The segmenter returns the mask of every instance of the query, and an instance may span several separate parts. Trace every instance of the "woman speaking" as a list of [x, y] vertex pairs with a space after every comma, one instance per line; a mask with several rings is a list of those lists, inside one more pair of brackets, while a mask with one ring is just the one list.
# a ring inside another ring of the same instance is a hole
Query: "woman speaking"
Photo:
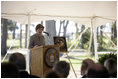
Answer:
[[36, 34], [35, 34], [30, 37], [29, 48], [33, 48], [38, 46], [45, 45], [45, 40], [43, 35], [42, 34], [43, 29], [44, 31], [44, 26], [40, 24], [38, 24], [35, 29], [36, 30]]

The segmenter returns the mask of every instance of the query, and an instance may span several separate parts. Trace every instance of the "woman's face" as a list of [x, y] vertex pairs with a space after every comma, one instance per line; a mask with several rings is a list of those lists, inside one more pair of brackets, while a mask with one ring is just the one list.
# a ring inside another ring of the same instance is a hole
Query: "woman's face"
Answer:
[[37, 34], [39, 34], [40, 36], [40, 33], [41, 35], [44, 28], [39, 28], [38, 30], [37, 28], [37, 32], [36, 30]]

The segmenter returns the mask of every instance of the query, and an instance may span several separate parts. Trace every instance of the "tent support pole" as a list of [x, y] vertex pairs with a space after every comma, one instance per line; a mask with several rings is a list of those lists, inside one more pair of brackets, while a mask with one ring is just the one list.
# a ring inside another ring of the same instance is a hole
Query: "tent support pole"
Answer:
[[30, 20], [31, 17], [29, 13], [28, 16], [28, 27], [27, 40], [27, 50], [28, 48], [30, 36], [30, 22], [31, 18]]
[[90, 34], [90, 38], [89, 41], [90, 39], [89, 43], [88, 52], [88, 57], [90, 57], [90, 52], [92, 41], [93, 31], [92, 32], [91, 30], [93, 30], [93, 26], [92, 20], [91, 18], [91, 23]]
[[98, 58], [97, 47], [97, 42], [96, 31], [95, 18], [93, 18], [92, 22], [93, 20], [92, 24], [93, 23], [94, 35], [94, 48], [95, 58], [95, 62], [98, 62]]
[[69, 56], [68, 57], [68, 52], [65, 52], [69, 61], [70, 65], [71, 66], [75, 76], [77, 79], [77, 76], [75, 72], [74, 68], [72, 64]]
[[28, 15], [28, 26], [27, 39], [27, 48], [26, 61], [27, 61], [26, 64], [26, 68], [29, 73], [30, 73], [30, 50], [28, 49], [30, 37], [30, 23], [31, 17], [29, 13]]

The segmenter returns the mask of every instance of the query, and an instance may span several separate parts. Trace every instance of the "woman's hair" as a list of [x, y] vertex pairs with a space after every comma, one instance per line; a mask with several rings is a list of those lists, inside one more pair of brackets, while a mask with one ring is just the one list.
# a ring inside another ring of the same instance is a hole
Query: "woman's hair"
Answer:
[[38, 24], [35, 29], [36, 31], [40, 28], [44, 28], [44, 26], [40, 24]]

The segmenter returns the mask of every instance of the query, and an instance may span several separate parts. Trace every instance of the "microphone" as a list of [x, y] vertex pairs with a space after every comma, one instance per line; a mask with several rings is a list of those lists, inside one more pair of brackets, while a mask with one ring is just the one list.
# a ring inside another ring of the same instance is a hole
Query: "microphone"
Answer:
[[49, 37], [49, 33], [44, 31], [43, 33], [47, 34]]

